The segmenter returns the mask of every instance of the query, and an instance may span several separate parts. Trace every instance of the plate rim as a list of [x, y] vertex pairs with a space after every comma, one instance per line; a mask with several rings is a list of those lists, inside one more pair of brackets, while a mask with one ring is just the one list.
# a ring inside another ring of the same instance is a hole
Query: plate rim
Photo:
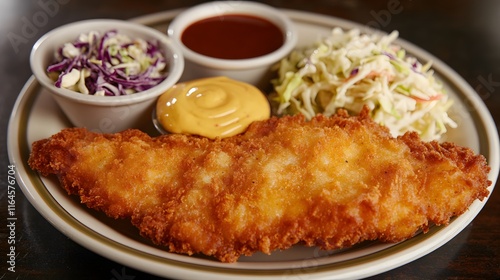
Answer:
[[[87, 236], [73, 227], [68, 227], [53, 218], [62, 218], [56, 213], [51, 212], [52, 208], [45, 210], [41, 202], [47, 202], [43, 199], [36, 201], [42, 195], [36, 189], [32, 189], [25, 184], [44, 184], [40, 182], [33, 182], [38, 175], [28, 167], [26, 161], [30, 148], [27, 142], [27, 132], [19, 127], [22, 122], [27, 123], [30, 113], [23, 113], [18, 109], [32, 106], [36, 101], [36, 89], [41, 87], [32, 75], [22, 89], [14, 105], [9, 121], [7, 133], [7, 144], [10, 163], [15, 165], [17, 169], [16, 175], [21, 189], [30, 202], [42, 216], [61, 232], [86, 248], [109, 259], [145, 272], [164, 277], [204, 277], [208, 279], [252, 279], [259, 275], [268, 278], [282, 278], [287, 271], [283, 269], [271, 271], [233, 269], [229, 267], [225, 268], [216, 268], [168, 260], [168, 265], [162, 257], [150, 256], [146, 259], [141, 257], [142, 252], [136, 252], [132, 257], [126, 253], [122, 256], [116, 253], [129, 249], [136, 250], [132, 248], [121, 248], [126, 246], [119, 244], [107, 251], [103, 249], [102, 243], [95, 243], [95, 237]], [[360, 259], [369, 259], [354, 271], [350, 268], [351, 261], [324, 265], [320, 267], [308, 268], [293, 268], [288, 270], [292, 276], [299, 277], [304, 276], [320, 279], [324, 278], [333, 279], [355, 278], [372, 276], [399, 267], [423, 256], [442, 246], [463, 230], [477, 215], [488, 200], [489, 196], [481, 202], [477, 201], [470, 207], [475, 211], [473, 215], [463, 216], [457, 218], [453, 221], [461, 224], [452, 231], [444, 229], [448, 227], [433, 228], [433, 230], [446, 232], [446, 237], [434, 241], [432, 250], [413, 248], [414, 243], [418, 243], [423, 239], [430, 239], [435, 235], [419, 235], [423, 237], [410, 239], [402, 243], [408, 245], [403, 248], [397, 245], [375, 254], [383, 256], [365, 256]], [[489, 177], [493, 183], [489, 190], [492, 192], [498, 177], [499, 153], [498, 133], [492, 117], [484, 103], [470, 86], [452, 69], [443, 62], [424, 50], [402, 39], [397, 41], [412, 54], [416, 53], [432, 59], [435, 63], [433, 67], [438, 72], [444, 74], [454, 87], [465, 89], [458, 91], [475, 105], [475, 126], [481, 124], [480, 128], [476, 127], [480, 136], [486, 136], [479, 145], [482, 154], [487, 154], [488, 164], [493, 167]], [[281, 9], [294, 21], [304, 21], [315, 24], [320, 24], [326, 27], [339, 26], [345, 28], [367, 28], [361, 24], [343, 19], [309, 12]], [[149, 25], [170, 20], [183, 9], [175, 9], [137, 17], [130, 20]], [[400, 261], [390, 260], [396, 255]], [[22, 176], [20, 171], [24, 172], [26, 177]], [[107, 244], [114, 241], [108, 239]], [[166, 267], [172, 269], [167, 272]], [[22, 142], [24, 146], [18, 145]]]

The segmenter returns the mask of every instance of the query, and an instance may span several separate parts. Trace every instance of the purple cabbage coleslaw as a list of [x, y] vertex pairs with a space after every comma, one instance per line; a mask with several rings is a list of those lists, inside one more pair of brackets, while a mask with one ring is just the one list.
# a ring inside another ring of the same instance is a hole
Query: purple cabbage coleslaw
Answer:
[[46, 68], [49, 75], [55, 82], [56, 87], [69, 89], [80, 93], [101, 96], [116, 96], [132, 94], [146, 90], [158, 84], [165, 79], [168, 74], [166, 70], [167, 63], [165, 58], [156, 42], [151, 42], [138, 38], [133, 39], [114, 30], [110, 30], [101, 34], [96, 31], [82, 34], [73, 42], [66, 43], [57, 50], [55, 54], [56, 61]]

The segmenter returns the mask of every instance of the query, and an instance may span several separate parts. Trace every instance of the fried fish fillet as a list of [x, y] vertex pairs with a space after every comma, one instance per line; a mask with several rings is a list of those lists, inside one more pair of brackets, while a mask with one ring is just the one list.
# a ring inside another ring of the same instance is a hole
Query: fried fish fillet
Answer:
[[195, 136], [169, 135], [153, 138], [137, 130], [129, 130], [115, 134], [96, 134], [81, 128], [66, 129], [50, 138], [34, 142], [28, 164], [43, 175], [55, 174], [69, 194], [80, 195], [81, 202], [114, 218], [127, 218], [137, 227], [142, 235], [174, 252], [188, 254], [202, 253], [225, 262], [236, 262], [241, 255], [250, 255], [259, 250], [268, 254], [275, 250], [288, 248], [298, 243], [329, 249], [343, 248], [367, 240], [397, 242], [411, 237], [419, 230], [427, 231], [431, 224], [441, 225], [449, 223], [450, 218], [465, 212], [474, 200], [485, 198], [489, 193], [488, 166], [483, 156], [474, 154], [471, 150], [451, 143], [421, 142], [417, 134], [408, 133], [398, 138], [391, 137], [387, 129], [373, 122], [365, 109], [360, 116], [350, 117], [344, 110], [329, 118], [320, 115], [307, 122], [302, 116], [276, 118], [252, 124], [244, 134], [228, 138], [212, 140]]

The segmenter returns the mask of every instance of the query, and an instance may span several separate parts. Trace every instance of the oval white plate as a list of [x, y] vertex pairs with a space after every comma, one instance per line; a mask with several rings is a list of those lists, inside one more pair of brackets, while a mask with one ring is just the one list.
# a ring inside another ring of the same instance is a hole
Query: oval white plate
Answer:
[[[239, 262], [232, 264], [221, 263], [213, 259], [201, 256], [187, 256], [169, 253], [139, 236], [137, 230], [127, 221], [115, 221], [81, 205], [76, 198], [67, 196], [54, 178], [43, 178], [29, 168], [27, 162], [32, 142], [42, 138], [46, 138], [70, 125], [50, 96], [32, 77], [27, 81], [18, 98], [12, 113], [8, 130], [8, 146], [10, 162], [16, 166], [20, 187], [33, 206], [60, 231], [83, 246], [99, 254], [122, 264], [156, 275], [175, 278], [234, 279], [253, 279], [260, 276], [269, 279], [293, 278], [328, 279], [362, 278], [375, 275], [408, 263], [431, 252], [447, 242], [464, 229], [482, 209], [487, 200], [474, 202], [466, 213], [455, 219], [447, 227], [434, 227], [426, 234], [420, 234], [409, 240], [396, 244], [383, 244], [376, 242], [366, 242], [348, 249], [333, 252], [298, 246], [283, 251], [275, 252], [269, 256], [262, 254], [240, 258]], [[484, 155], [492, 169], [489, 179], [495, 183], [489, 188], [492, 192], [499, 172], [499, 140], [495, 125], [485, 105], [468, 84], [446, 65], [421, 49], [403, 40], [397, 40], [399, 44], [422, 61], [434, 60], [434, 70], [446, 86], [455, 102], [451, 115], [459, 124], [459, 128], [449, 132], [445, 140], [469, 147]], [[368, 32], [363, 26], [336, 18], [301, 12], [284, 10], [293, 20], [299, 31], [299, 46], [309, 45], [336, 26], [347, 29], [358, 28]], [[169, 21], [180, 11], [176, 10], [149, 15], [133, 20], [165, 31]], [[142, 129], [148, 132], [153, 131], [151, 127]]]

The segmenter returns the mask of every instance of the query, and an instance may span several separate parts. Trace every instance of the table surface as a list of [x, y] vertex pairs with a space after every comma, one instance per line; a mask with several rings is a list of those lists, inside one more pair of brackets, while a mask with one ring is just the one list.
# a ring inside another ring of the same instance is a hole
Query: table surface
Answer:
[[[375, 26], [387, 32], [398, 30], [401, 37], [426, 50], [449, 65], [473, 87], [486, 104], [496, 123], [500, 122], [500, 1], [495, 0], [467, 1], [358, 0], [268, 0], [263, 2], [276, 7], [317, 13], [346, 19], [363, 24]], [[34, 0], [30, 1], [4, 0], [0, 2], [0, 97], [0, 129], [5, 132], [0, 134], [0, 216], [5, 223], [7, 214], [7, 176], [9, 161], [7, 154], [6, 135], [8, 121], [15, 101], [23, 86], [31, 75], [29, 64], [29, 52], [36, 39], [51, 29], [66, 23], [89, 18], [114, 18], [125, 19], [157, 12], [187, 7], [206, 1], [186, 0], [155, 1], [151, 0], [113, 0], [109, 1], [93, 0]], [[1, 261], [0, 279], [158, 279], [154, 276], [128, 267], [104, 258], [80, 246], [51, 226], [30, 204], [19, 191], [16, 196], [16, 208], [21, 222], [16, 229], [17, 247], [16, 272], [8, 272], [5, 260], [7, 252], [7, 228], [2, 226], [0, 232], [0, 245]], [[500, 279], [500, 190], [495, 190], [487, 204], [473, 222], [448, 243], [429, 254], [406, 265], [373, 277], [379, 279]]]

